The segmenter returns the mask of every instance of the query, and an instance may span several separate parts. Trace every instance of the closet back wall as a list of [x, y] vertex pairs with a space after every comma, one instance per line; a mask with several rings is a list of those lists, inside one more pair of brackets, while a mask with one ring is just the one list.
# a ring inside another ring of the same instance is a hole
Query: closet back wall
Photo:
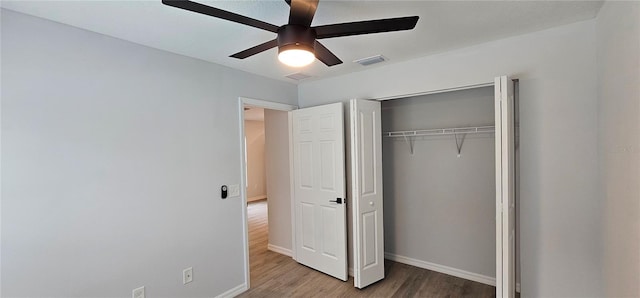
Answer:
[[[444, 266], [481, 276], [485, 280], [495, 279], [495, 142], [493, 133], [466, 135], [459, 158], [454, 135], [421, 137], [415, 139], [413, 156], [403, 138], [383, 138], [385, 251], [394, 258], [408, 258], [427, 266]], [[481, 88], [387, 101], [382, 101], [382, 119], [383, 131], [390, 131], [494, 125], [494, 96], [493, 87]]]

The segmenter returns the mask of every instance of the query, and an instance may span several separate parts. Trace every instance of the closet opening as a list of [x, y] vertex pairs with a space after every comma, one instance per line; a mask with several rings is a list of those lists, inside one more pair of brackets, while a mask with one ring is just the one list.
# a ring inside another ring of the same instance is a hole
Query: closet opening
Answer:
[[[391, 260], [451, 275], [495, 287], [497, 261], [496, 222], [497, 218], [496, 195], [496, 160], [497, 156], [495, 135], [496, 123], [496, 91], [493, 85], [385, 100], [381, 102], [382, 136], [382, 170], [383, 174], [385, 258]], [[519, 282], [519, 263], [516, 258], [516, 282]], [[516, 232], [516, 256], [519, 239]], [[514, 184], [518, 181], [517, 172]]]

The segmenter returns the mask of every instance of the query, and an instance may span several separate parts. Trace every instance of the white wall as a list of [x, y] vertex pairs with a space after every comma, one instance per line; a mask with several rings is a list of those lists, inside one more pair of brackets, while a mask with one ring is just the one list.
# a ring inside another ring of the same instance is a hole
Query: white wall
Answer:
[[[145, 285], [148, 297], [213, 297], [244, 283], [242, 205], [239, 198], [219, 199], [221, 184], [240, 184], [240, 149], [238, 121], [238, 97], [242, 96], [296, 104], [296, 86], [150, 48], [2, 9], [2, 140], [2, 238], [1, 245], [2, 295], [10, 297], [129, 297], [133, 288]], [[194, 266], [194, 283], [182, 285], [182, 268]]]
[[289, 119], [288, 112], [265, 109], [264, 114], [266, 141], [265, 149], [266, 159], [268, 206], [268, 219], [269, 237], [268, 241], [271, 248], [276, 249], [280, 252], [290, 253], [292, 248], [292, 233], [291, 200], [289, 145]]
[[606, 283], [606, 295], [610, 297], [640, 297], [640, 2], [605, 2], [596, 19], [599, 99], [599, 145], [600, 175], [604, 230], [603, 244], [604, 248], [604, 263], [603, 278]]
[[265, 165], [265, 125], [264, 121], [248, 120], [244, 122], [247, 151], [247, 201], [253, 201], [263, 199], [267, 196], [267, 191]]
[[300, 106], [305, 107], [355, 98], [376, 98], [448, 88], [492, 81], [495, 76], [507, 74], [520, 78], [520, 154], [521, 202], [520, 207], [522, 297], [601, 296], [603, 283], [600, 273], [602, 265], [601, 225], [597, 181], [597, 112], [595, 46], [595, 21], [591, 20], [439, 54], [332, 78], [303, 82], [298, 89]]
[[[391, 254], [466, 271], [483, 277], [485, 281], [495, 281], [495, 240], [495, 144], [494, 134], [466, 135], [459, 158], [454, 135], [415, 138], [413, 155], [403, 138], [383, 138], [384, 211], [385, 251]], [[400, 131], [439, 128], [494, 125], [494, 87], [481, 88], [387, 101], [382, 102], [382, 117], [383, 131]]]

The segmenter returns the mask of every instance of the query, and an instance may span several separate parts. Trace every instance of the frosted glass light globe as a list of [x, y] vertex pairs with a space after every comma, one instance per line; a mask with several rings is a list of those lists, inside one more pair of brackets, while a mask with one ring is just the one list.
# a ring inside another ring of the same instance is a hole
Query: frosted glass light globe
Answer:
[[314, 54], [306, 50], [296, 49], [288, 49], [290, 50], [285, 50], [279, 53], [278, 58], [281, 62], [289, 66], [294, 67], [300, 67], [308, 65], [313, 62], [315, 58]]

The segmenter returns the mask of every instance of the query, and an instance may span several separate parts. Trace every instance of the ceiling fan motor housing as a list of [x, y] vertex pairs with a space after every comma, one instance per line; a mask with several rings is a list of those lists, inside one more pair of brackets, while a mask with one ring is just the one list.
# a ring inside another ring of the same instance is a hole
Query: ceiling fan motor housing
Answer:
[[314, 29], [305, 26], [290, 24], [281, 26], [278, 30], [277, 45], [278, 43], [279, 53], [286, 50], [295, 49], [305, 50], [315, 54], [314, 46], [316, 38], [316, 33]]

